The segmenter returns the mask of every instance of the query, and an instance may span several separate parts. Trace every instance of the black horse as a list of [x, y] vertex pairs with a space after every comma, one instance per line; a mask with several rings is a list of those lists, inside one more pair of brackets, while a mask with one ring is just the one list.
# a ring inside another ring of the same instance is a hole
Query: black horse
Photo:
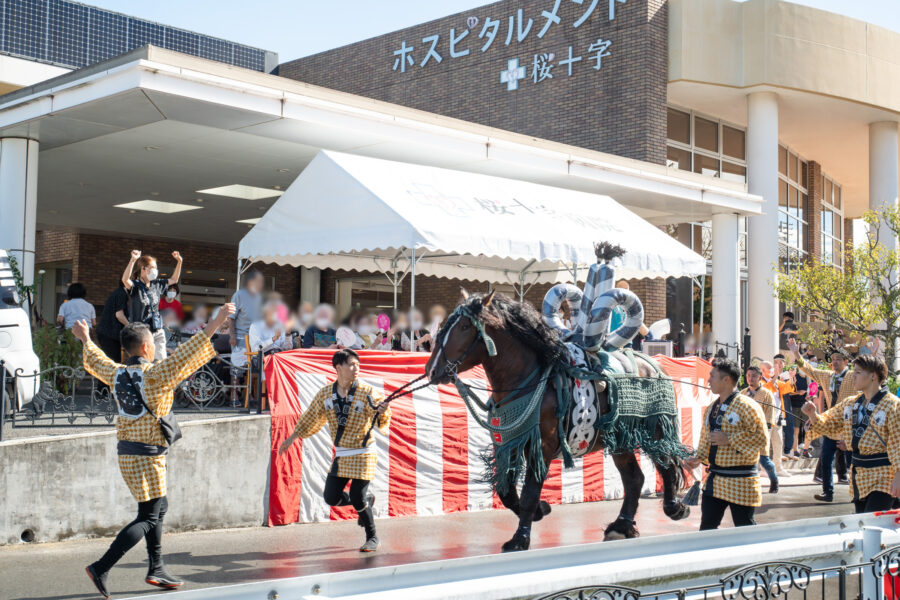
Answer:
[[[569, 360], [567, 349], [555, 331], [548, 327], [534, 307], [493, 293], [468, 296], [463, 289], [463, 301], [436, 336], [431, 356], [425, 367], [426, 373], [432, 383], [448, 383], [456, 380], [456, 374], [482, 364], [493, 392], [493, 402], [501, 407], [511, 391], [519, 387], [532, 373]], [[543, 482], [536, 477], [532, 469], [527, 469], [521, 494], [517, 493], [515, 480], [507, 483], [504, 492], [497, 491], [504, 505], [519, 516], [519, 527], [514, 536], [503, 545], [503, 552], [529, 549], [531, 525], [550, 512], [550, 506], [540, 499]], [[624, 485], [624, 496], [620, 516], [606, 528], [605, 539], [633, 538], [639, 535], [633, 521], [645, 478], [633, 451], [612, 454]], [[556, 383], [551, 380], [547, 384], [541, 403], [540, 416], [541, 450], [545, 466], [561, 456], [557, 402]], [[677, 500], [676, 493], [683, 479], [681, 457], [668, 455], [657, 462], [656, 467], [663, 481], [665, 514], [675, 521], [689, 516], [689, 508]], [[609, 412], [607, 393], [601, 383], [597, 387], [601, 415]], [[656, 376], [651, 366], [638, 362], [639, 375]], [[496, 349], [493, 357], [487, 350], [485, 337], [491, 339]], [[590, 452], [603, 451], [602, 444], [597, 442]], [[535, 457], [526, 456], [524, 460], [531, 462]]]

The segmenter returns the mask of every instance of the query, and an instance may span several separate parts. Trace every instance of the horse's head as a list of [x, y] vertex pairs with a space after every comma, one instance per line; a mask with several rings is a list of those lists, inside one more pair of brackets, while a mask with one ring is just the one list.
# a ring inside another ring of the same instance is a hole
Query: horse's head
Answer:
[[485, 318], [490, 310], [494, 295], [493, 291], [486, 295], [470, 296], [462, 289], [463, 299], [437, 334], [432, 346], [432, 353], [425, 367], [425, 371], [431, 383], [448, 383], [454, 380], [457, 373], [465, 371], [484, 362], [488, 357], [497, 354], [493, 339], [485, 330]]

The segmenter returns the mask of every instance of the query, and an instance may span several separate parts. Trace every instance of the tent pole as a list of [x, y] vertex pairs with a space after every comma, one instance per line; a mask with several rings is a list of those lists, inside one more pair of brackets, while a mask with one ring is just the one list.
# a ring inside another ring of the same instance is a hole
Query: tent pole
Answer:
[[[416, 246], [414, 244], [411, 250], [411, 258], [412, 256], [411, 265], [411, 289], [410, 312], [409, 318], [411, 319], [412, 311], [415, 306], [415, 292], [416, 270]], [[410, 320], [411, 346], [409, 351], [416, 351], [416, 332], [413, 328]]]
[[397, 258], [395, 257], [392, 261], [393, 277], [392, 281], [393, 287], [393, 309], [396, 313], [398, 306], [398, 277]]

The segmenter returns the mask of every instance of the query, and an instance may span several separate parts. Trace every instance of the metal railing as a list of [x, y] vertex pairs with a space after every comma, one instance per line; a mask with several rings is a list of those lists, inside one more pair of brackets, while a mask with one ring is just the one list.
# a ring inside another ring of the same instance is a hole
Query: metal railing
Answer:
[[[3, 399], [0, 403], [0, 442], [3, 438], [7, 426], [15, 428], [91, 427], [112, 426], [118, 411], [108, 387], [80, 367], [58, 366], [26, 374], [21, 368], [10, 373], [4, 361], [0, 360], [0, 391]], [[176, 388], [173, 406], [174, 412], [239, 412], [244, 410], [244, 395], [249, 384], [248, 370], [253, 369], [256, 379], [251, 395], [257, 403], [257, 413], [261, 413], [262, 381], [262, 354], [255, 363], [236, 368], [227, 357], [218, 356], [196, 371]], [[31, 400], [23, 403], [20, 396], [22, 388], [36, 390]]]

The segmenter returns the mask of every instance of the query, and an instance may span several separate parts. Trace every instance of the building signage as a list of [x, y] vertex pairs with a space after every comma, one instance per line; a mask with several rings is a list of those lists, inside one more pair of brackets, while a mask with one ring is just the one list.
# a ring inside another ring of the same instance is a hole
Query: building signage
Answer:
[[[482, 24], [477, 16], [470, 16], [466, 21], [467, 29], [459, 30], [452, 28], [442, 37], [441, 33], [425, 36], [420, 43], [408, 43], [404, 39], [399, 48], [393, 52], [393, 71], [403, 74], [448, 60], [461, 59], [474, 53], [484, 53], [495, 44], [509, 46], [522, 43], [532, 34], [541, 39], [554, 27], [570, 26], [574, 29], [581, 27], [597, 10], [601, 0], [553, 0], [552, 9], [542, 11], [536, 22], [520, 9], [506, 19], [487, 17]], [[521, 81], [538, 84], [556, 77], [571, 77], [577, 68], [602, 69], [603, 59], [611, 55], [612, 40], [599, 38], [584, 47], [566, 46], [558, 55], [552, 50], [543, 51], [523, 58], [515, 57], [507, 60], [499, 70], [499, 81], [509, 91], [518, 90]], [[563, 23], [558, 13], [564, 1], [584, 6], [584, 13], [570, 24]], [[623, 4], [628, 0], [602, 0], [608, 6], [608, 21], [615, 20], [617, 4]], [[505, 28], [505, 39], [501, 34]]]

